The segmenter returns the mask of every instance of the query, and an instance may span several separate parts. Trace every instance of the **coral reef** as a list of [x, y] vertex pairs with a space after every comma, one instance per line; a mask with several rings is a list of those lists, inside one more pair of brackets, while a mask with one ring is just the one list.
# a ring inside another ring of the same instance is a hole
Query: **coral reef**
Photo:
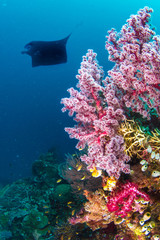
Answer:
[[94, 232], [103, 229], [107, 229], [112, 223], [114, 226], [114, 239], [131, 239], [135, 240], [160, 239], [160, 218], [159, 214], [160, 198], [160, 107], [160, 38], [155, 33], [150, 23], [151, 14], [153, 10], [146, 7], [139, 10], [136, 15], [131, 15], [118, 34], [115, 29], [109, 30], [107, 38], [106, 45], [109, 55], [109, 60], [115, 63], [114, 67], [108, 72], [108, 76], [104, 79], [104, 73], [97, 60], [97, 55], [92, 50], [88, 50], [87, 54], [83, 58], [80, 69], [77, 76], [78, 82], [77, 86], [78, 90], [71, 88], [68, 90], [70, 94], [70, 98], [63, 98], [61, 102], [64, 106], [61, 111], [69, 111], [69, 116], [73, 116], [77, 124], [72, 128], [64, 128], [70, 137], [78, 140], [77, 149], [81, 150], [86, 148], [86, 152], [80, 156], [81, 161], [86, 163], [88, 172], [95, 173], [92, 176], [100, 175], [102, 179], [102, 185], [97, 187], [96, 191], [84, 189], [83, 193], [87, 201], [83, 203], [83, 207], [72, 216], [68, 221], [73, 225], [82, 224], [86, 223]]
[[41, 240], [45, 239], [56, 240], [154, 240], [160, 240], [160, 128], [160, 40], [151, 27], [150, 20], [152, 10], [146, 7], [130, 17], [119, 34], [113, 29], [108, 32], [106, 47], [109, 53], [109, 60], [115, 63], [114, 67], [108, 72], [108, 76], [104, 79], [104, 73], [97, 60], [97, 55], [90, 49], [84, 58], [77, 76], [78, 82], [76, 91], [73, 87], [69, 89], [70, 97], [62, 99], [61, 103], [65, 105], [61, 111], [69, 111], [69, 115], [74, 117], [76, 124], [73, 128], [65, 128], [71, 138], [78, 139], [77, 148], [81, 153], [67, 154], [65, 163], [60, 163], [53, 152], [48, 152], [35, 161], [32, 168], [33, 176], [27, 179], [22, 179], [0, 190], [0, 239], [17, 240]]
[[80, 202], [77, 202], [77, 198], [71, 193], [71, 187], [65, 180], [61, 178], [58, 172], [58, 167], [59, 165], [53, 153], [49, 152], [48, 153], [41, 155], [39, 159], [34, 162], [32, 168], [33, 176], [29, 178], [19, 180], [15, 182], [10, 185], [6, 185], [0, 192], [0, 239], [18, 240], [31, 240], [54, 239], [54, 234], [57, 224], [65, 223], [72, 214], [73, 209], [72, 206], [76, 209]]

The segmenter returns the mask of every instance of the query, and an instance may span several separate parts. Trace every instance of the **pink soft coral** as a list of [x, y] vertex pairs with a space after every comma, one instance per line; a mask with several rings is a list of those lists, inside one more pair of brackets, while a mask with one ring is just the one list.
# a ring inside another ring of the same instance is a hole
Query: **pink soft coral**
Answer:
[[106, 48], [109, 53], [109, 60], [115, 62], [115, 66], [112, 70], [108, 72], [111, 77], [113, 85], [116, 86], [118, 91], [121, 92], [121, 102], [127, 107], [131, 108], [133, 111], [138, 112], [149, 119], [150, 117], [150, 111], [153, 107], [156, 110], [158, 115], [160, 114], [160, 85], [160, 37], [155, 35], [155, 33], [150, 27], [149, 20], [150, 22], [150, 14], [153, 10], [146, 7], [140, 10], [137, 15], [133, 15], [128, 19], [126, 24], [122, 27], [120, 34], [113, 29], [109, 33], [107, 37]]
[[71, 138], [77, 138], [79, 141], [76, 147], [82, 149], [88, 146], [88, 154], [82, 156], [81, 160], [86, 162], [88, 169], [92, 169], [96, 167], [98, 169], [106, 170], [109, 175], [113, 175], [118, 179], [121, 171], [129, 174], [129, 166], [125, 163], [129, 161], [129, 157], [124, 152], [124, 144], [123, 137], [118, 135], [118, 131], [120, 122], [125, 119], [124, 115], [114, 91], [111, 86], [104, 87], [102, 84], [103, 76], [103, 70], [98, 64], [95, 53], [90, 49], [85, 57], [84, 55], [78, 77], [79, 82], [76, 86], [81, 90], [79, 91], [72, 88], [68, 90], [70, 94], [70, 98], [65, 98], [61, 101], [64, 105], [63, 111], [69, 110], [69, 114], [70, 116], [76, 113], [74, 120], [79, 123], [73, 128], [64, 128], [69, 133]]

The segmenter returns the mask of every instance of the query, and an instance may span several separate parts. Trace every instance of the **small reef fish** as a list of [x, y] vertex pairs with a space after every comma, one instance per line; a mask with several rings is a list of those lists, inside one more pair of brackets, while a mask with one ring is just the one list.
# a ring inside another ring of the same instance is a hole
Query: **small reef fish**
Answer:
[[58, 178], [57, 183], [59, 183], [63, 180], [61, 179], [59, 179]]
[[84, 149], [82, 148], [77, 149], [80, 151], [81, 151]]
[[73, 212], [71, 213], [73, 217], [75, 213], [75, 209], [71, 211]]
[[78, 185], [77, 190], [80, 191], [81, 189], [80, 185], [79, 187]]
[[46, 209], [51, 208], [47, 205], [44, 205], [43, 208]]
[[77, 171], [80, 171], [82, 169], [83, 165], [81, 164], [77, 166]]
[[80, 179], [83, 180], [87, 177], [85, 176], [84, 176]]
[[95, 167], [93, 168], [92, 169], [91, 167], [90, 172], [92, 172], [92, 177], [98, 178], [98, 177], [102, 175], [102, 170], [97, 170], [97, 168]]

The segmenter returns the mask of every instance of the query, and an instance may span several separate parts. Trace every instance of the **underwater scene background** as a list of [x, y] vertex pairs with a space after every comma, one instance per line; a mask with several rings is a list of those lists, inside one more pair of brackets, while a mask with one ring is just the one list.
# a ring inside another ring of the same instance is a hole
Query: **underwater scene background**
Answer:
[[[111, 239], [119, 240], [123, 239], [156, 240], [160, 239], [160, 112], [160, 38], [160, 2], [153, 0], [130, 1], [78, 0], [33, 0], [0, 0], [0, 34], [0, 73], [1, 77], [0, 98], [0, 234], [0, 240], [29, 240], [58, 239], [62, 240]], [[67, 63], [47, 66], [32, 67], [31, 57], [21, 54], [26, 44], [32, 41], [54, 41], [63, 39], [71, 34], [66, 45], [67, 53]]]

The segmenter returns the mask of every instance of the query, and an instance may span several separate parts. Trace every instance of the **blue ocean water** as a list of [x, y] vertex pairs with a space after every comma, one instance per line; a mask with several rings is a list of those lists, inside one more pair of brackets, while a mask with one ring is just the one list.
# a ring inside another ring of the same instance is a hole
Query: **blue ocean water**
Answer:
[[[97, 52], [99, 63], [104, 67], [105, 73], [113, 66], [108, 60], [107, 52], [105, 49], [105, 36], [109, 30], [113, 27], [119, 31], [131, 14], [136, 14], [139, 9], [148, 6], [154, 9], [152, 16], [152, 24], [156, 26], [156, 33], [160, 35], [160, 2], [156, 0], [149, 1], [145, 0], [138, 1], [118, 0], [113, 1], [101, 0], [6, 0], [0, 0], [0, 183], [4, 184], [15, 180], [19, 178], [31, 175], [31, 166], [35, 159], [52, 147], [56, 148], [63, 162], [65, 153], [73, 153], [75, 150], [75, 140], [70, 140], [64, 129], [65, 126], [73, 126], [73, 120], [61, 111], [60, 101], [62, 97], [68, 97], [67, 90], [71, 86], [75, 87], [77, 82], [75, 76], [79, 68], [82, 57], [87, 51], [90, 48]], [[34, 40], [51, 41], [60, 39], [65, 37], [72, 32], [72, 34], [67, 44], [68, 60], [66, 64], [33, 68], [31, 66], [31, 58], [26, 55], [21, 55], [24, 45], [29, 42]]]

